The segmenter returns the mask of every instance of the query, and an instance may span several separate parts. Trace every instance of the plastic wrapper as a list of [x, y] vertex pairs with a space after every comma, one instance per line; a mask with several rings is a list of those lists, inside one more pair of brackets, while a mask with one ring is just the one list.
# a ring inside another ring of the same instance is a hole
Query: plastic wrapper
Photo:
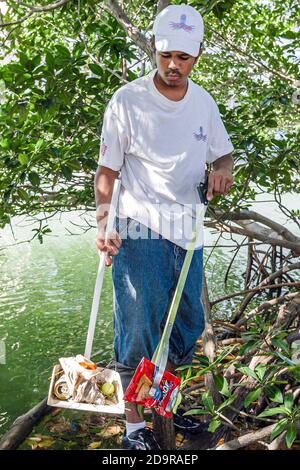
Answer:
[[159, 386], [156, 390], [154, 396], [150, 396], [149, 394], [154, 378], [154, 373], [156, 372], [157, 368], [154, 363], [143, 357], [138, 366], [131, 381], [128, 386], [125, 393], [124, 398], [125, 401], [132, 402], [143, 406], [146, 408], [154, 408], [159, 415], [169, 418], [172, 416], [172, 411], [175, 405], [180, 386], [180, 378], [179, 378], [165, 370]]

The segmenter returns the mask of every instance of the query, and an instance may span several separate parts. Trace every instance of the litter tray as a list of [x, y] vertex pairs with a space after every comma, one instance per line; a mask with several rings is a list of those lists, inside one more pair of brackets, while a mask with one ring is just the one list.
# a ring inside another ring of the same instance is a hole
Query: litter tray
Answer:
[[113, 382], [116, 386], [116, 392], [117, 404], [111, 405], [104, 405], [92, 404], [80, 402], [76, 402], [72, 399], [66, 400], [60, 400], [55, 396], [53, 391], [55, 382], [58, 375], [63, 368], [59, 365], [55, 365], [53, 369], [48, 395], [48, 399], [47, 404], [50, 406], [68, 409], [74, 409], [84, 411], [113, 414], [124, 414], [125, 408], [123, 398], [123, 392], [119, 374], [113, 370], [104, 368], [99, 368], [99, 371], [103, 372], [103, 379], [108, 382]]

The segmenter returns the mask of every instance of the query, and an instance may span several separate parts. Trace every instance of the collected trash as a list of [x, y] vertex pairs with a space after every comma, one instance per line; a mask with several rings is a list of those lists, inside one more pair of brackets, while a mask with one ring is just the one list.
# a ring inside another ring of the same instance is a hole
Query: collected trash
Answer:
[[150, 396], [150, 392], [153, 382], [153, 378], [155, 371], [155, 365], [150, 361], [143, 357], [137, 368], [133, 377], [125, 393], [124, 400], [144, 406], [146, 408], [154, 408], [159, 415], [169, 418], [172, 416], [172, 411], [176, 402], [180, 386], [180, 379], [169, 372], [165, 370], [162, 378], [157, 389], [156, 388], [154, 396]]
[[55, 366], [53, 370], [51, 383], [49, 391], [48, 400], [48, 405], [59, 407], [80, 409], [90, 411], [100, 411], [108, 413], [123, 413], [124, 408], [122, 387], [119, 374], [112, 370], [99, 367], [93, 362], [78, 354], [76, 357], [60, 358], [59, 361], [60, 364]]

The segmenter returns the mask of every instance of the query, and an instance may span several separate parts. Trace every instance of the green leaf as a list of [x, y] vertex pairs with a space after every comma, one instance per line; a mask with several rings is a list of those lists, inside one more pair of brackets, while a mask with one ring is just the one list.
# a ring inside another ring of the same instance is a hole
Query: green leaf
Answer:
[[23, 52], [19, 52], [19, 59], [21, 64], [25, 67], [26, 67], [26, 65], [29, 59], [28, 58]]
[[284, 405], [288, 410], [292, 410], [293, 405], [294, 401], [293, 394], [290, 392], [286, 394], [284, 398]]
[[257, 380], [258, 378], [255, 372], [247, 366], [236, 365], [236, 369], [244, 375], [246, 375], [251, 377]]
[[35, 146], [35, 150], [36, 152], [42, 147], [44, 142], [43, 139], [39, 139], [36, 143]]
[[177, 409], [181, 402], [183, 397], [181, 392], [179, 392], [177, 396], [175, 404], [173, 408], [173, 413], [175, 414], [177, 411]]
[[194, 415], [206, 415], [208, 414], [207, 410], [201, 409], [192, 409], [190, 410], [189, 410], [183, 414], [183, 416]]
[[72, 176], [72, 170], [69, 166], [62, 164], [61, 166], [61, 170], [65, 178], [69, 181], [71, 180]]
[[214, 432], [221, 424], [221, 420], [218, 418], [214, 418], [210, 423], [208, 429], [209, 432]]
[[281, 33], [280, 36], [280, 37], [288, 39], [296, 39], [297, 37], [297, 32], [291, 31], [286, 31], [285, 33]]
[[268, 398], [272, 401], [278, 403], [283, 403], [283, 395], [280, 389], [274, 385], [268, 385], [270, 386], [266, 387], [266, 393]]
[[94, 74], [99, 76], [103, 76], [103, 71], [101, 67], [99, 65], [95, 64], [88, 64], [89, 68]]
[[30, 200], [30, 197], [28, 193], [22, 188], [18, 188], [17, 190], [18, 196], [22, 199], [26, 201]]
[[267, 369], [267, 366], [264, 364], [260, 364], [255, 368], [255, 372], [260, 380], [263, 380], [263, 378]]
[[58, 44], [57, 46], [56, 44], [56, 49], [60, 58], [66, 59], [70, 59], [71, 57], [70, 52], [68, 48], [62, 45]]
[[287, 411], [285, 407], [284, 406], [280, 406], [280, 407], [271, 408], [264, 411], [257, 416], [260, 417], [264, 417], [271, 416], [284, 413], [285, 414], [287, 414]]
[[278, 356], [281, 359], [286, 363], [289, 365], [294, 366], [295, 364], [295, 362], [291, 360], [284, 355], [278, 351], [274, 351], [274, 355]]
[[49, 52], [47, 52], [46, 55], [46, 63], [49, 69], [51, 69], [51, 70], [55, 68], [55, 60], [53, 55]]
[[10, 217], [6, 214], [0, 213], [0, 227], [3, 228], [4, 228], [6, 224], [10, 223]]
[[208, 357], [204, 355], [199, 355], [201, 356], [197, 356], [197, 360], [201, 365], [201, 366], [205, 368], [209, 366], [210, 364], [209, 358]]
[[230, 405], [236, 400], [236, 396], [234, 395], [231, 396], [220, 405], [217, 411], [219, 412], [223, 409]]
[[280, 348], [286, 353], [288, 354], [289, 352], [289, 345], [286, 340], [285, 340], [281, 338], [273, 338], [271, 342], [275, 347]]
[[202, 401], [204, 405], [210, 412], [214, 412], [214, 404], [213, 399], [210, 393], [211, 392], [205, 392], [202, 396]]
[[262, 392], [262, 388], [260, 387], [254, 390], [253, 390], [247, 394], [244, 400], [244, 406], [247, 408], [252, 402], [256, 401], [259, 396], [260, 396]]
[[251, 351], [253, 349], [257, 347], [257, 341], [255, 340], [248, 340], [240, 349], [240, 350], [239, 354], [242, 355], [246, 354], [246, 353]]
[[21, 165], [26, 165], [28, 163], [29, 159], [28, 155], [24, 154], [22, 154], [18, 156], [19, 162], [20, 160]]
[[79, 160], [75, 159], [71, 160], [68, 160], [66, 163], [67, 166], [74, 170], [78, 170], [78, 172], [81, 168], [81, 164], [80, 164]]
[[32, 185], [36, 187], [38, 187], [40, 184], [40, 178], [38, 174], [35, 172], [33, 171], [29, 173], [28, 178]]
[[9, 143], [8, 139], [4, 139], [0, 141], [0, 146], [4, 149], [8, 149], [9, 147]]
[[58, 148], [54, 147], [52, 147], [50, 148], [51, 154], [52, 152], [55, 157], [59, 157], [60, 156], [60, 152]]
[[184, 365], [176, 367], [176, 371], [182, 371], [190, 368], [190, 365]]
[[290, 448], [291, 448], [293, 443], [295, 440], [297, 436], [297, 432], [295, 424], [291, 423], [292, 424], [289, 424], [285, 438], [286, 439], [287, 447]]
[[280, 420], [276, 425], [273, 430], [270, 437], [271, 439], [271, 441], [284, 431], [287, 427], [289, 422], [288, 418], [283, 418], [285, 419]]
[[186, 380], [190, 378], [192, 375], [192, 367], [190, 366], [187, 371], [186, 374], [185, 378]]
[[278, 124], [276, 120], [272, 119], [268, 120], [265, 123], [266, 127], [275, 128], [279, 127], [278, 126]]
[[226, 379], [226, 378], [221, 375], [214, 375], [214, 381], [217, 389], [222, 395], [229, 396], [230, 394], [228, 383]]
[[33, 59], [32, 61], [33, 65], [34, 69], [35, 68], [39, 65], [41, 61], [41, 57], [40, 55], [36, 55]]

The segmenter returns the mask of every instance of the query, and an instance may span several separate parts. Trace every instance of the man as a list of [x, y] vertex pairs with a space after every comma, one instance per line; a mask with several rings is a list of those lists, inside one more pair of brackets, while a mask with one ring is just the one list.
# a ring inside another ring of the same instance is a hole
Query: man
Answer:
[[[96, 214], [99, 228], [96, 242], [99, 249], [107, 252], [106, 265], [113, 265], [114, 302], [115, 364], [121, 375], [125, 390], [135, 369], [143, 356], [151, 359], [159, 340], [166, 316], [195, 224], [195, 207], [199, 202], [196, 187], [204, 178], [206, 164], [213, 163], [213, 170], [209, 176], [208, 201], [216, 194], [226, 195], [232, 184], [233, 160], [231, 154], [233, 147], [221, 119], [216, 103], [206, 91], [187, 78], [201, 55], [204, 29], [201, 15], [192, 7], [182, 4], [166, 7], [156, 18], [153, 29], [155, 53], [157, 68], [149, 74], [121, 87], [113, 96], [105, 112], [102, 132], [99, 165], [95, 178]], [[179, 365], [191, 363], [196, 341], [204, 329], [203, 305], [201, 301], [203, 237], [200, 232], [170, 340], [168, 370], [174, 372]], [[126, 429], [122, 443], [122, 448], [151, 450], [160, 448], [133, 403], [126, 403]], [[120, 172], [121, 184], [116, 232], [105, 241], [104, 237], [107, 207], [111, 200], [113, 184]], [[174, 414], [174, 425], [182, 429], [195, 426], [192, 420]]]

